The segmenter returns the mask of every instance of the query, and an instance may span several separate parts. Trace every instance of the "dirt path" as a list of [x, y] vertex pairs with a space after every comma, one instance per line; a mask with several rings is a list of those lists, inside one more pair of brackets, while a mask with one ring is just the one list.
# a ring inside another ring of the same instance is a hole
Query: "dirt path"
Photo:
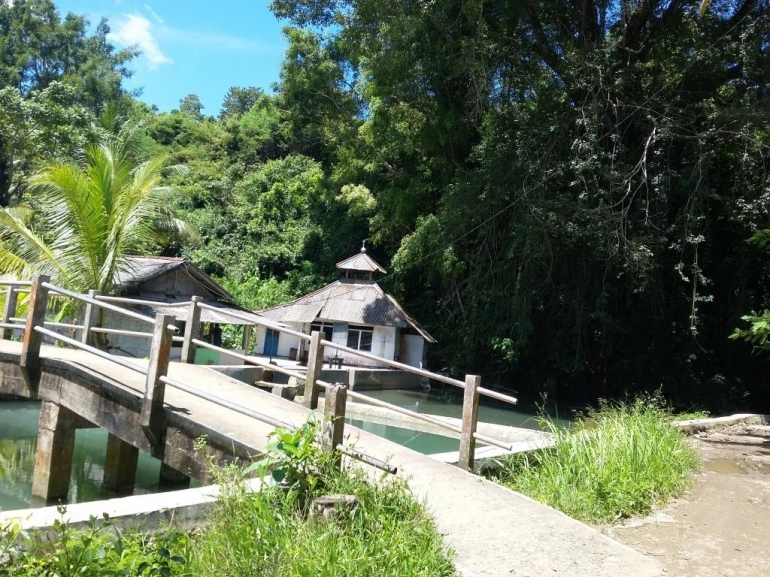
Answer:
[[699, 434], [692, 438], [703, 458], [703, 471], [698, 474], [693, 488], [682, 498], [649, 517], [631, 521], [627, 525], [608, 528], [607, 532], [620, 541], [664, 563], [670, 575], [679, 577], [770, 576], [770, 426], [741, 425]]

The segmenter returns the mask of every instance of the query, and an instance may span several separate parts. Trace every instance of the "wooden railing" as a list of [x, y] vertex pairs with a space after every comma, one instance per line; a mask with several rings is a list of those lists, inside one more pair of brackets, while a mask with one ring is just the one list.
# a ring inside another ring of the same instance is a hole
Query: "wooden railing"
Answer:
[[[465, 470], [470, 470], [474, 467], [476, 441], [511, 451], [511, 444], [477, 432], [479, 397], [486, 396], [511, 404], [517, 404], [516, 398], [480, 386], [481, 376], [468, 374], [463, 381], [344, 346], [322, 339], [320, 333], [315, 331], [309, 335], [266, 320], [257, 323], [273, 330], [288, 334], [310, 343], [307, 365], [305, 373], [274, 365], [261, 358], [231, 351], [194, 337], [199, 331], [201, 310], [211, 310], [242, 321], [253, 322], [251, 318], [233, 311], [222, 310], [194, 299], [189, 304], [187, 329], [184, 337], [182, 358], [183, 362], [193, 362], [196, 347], [206, 348], [232, 357], [252, 365], [261, 366], [304, 382], [303, 405], [312, 410], [317, 409], [320, 389], [326, 389], [326, 410], [337, 422], [336, 426], [341, 432], [344, 428], [345, 405], [348, 397], [426, 422], [460, 435], [460, 443], [458, 465]], [[324, 347], [330, 347], [353, 356], [366, 359], [456, 387], [464, 390], [461, 426], [456, 426], [440, 419], [366, 396], [341, 386], [321, 380]], [[334, 400], [329, 403], [330, 394]]]
[[[29, 386], [35, 386], [39, 379], [39, 357], [43, 336], [88, 352], [145, 376], [145, 387], [142, 407], [141, 424], [150, 439], [158, 443], [165, 424], [164, 399], [167, 385], [274, 426], [294, 429], [289, 423], [169, 377], [167, 373], [172, 341], [182, 342], [181, 361], [188, 363], [194, 362], [196, 348], [205, 348], [231, 357], [250, 365], [261, 366], [304, 382], [303, 404], [310, 410], [317, 409], [320, 390], [325, 390], [325, 408], [320, 442], [326, 448], [391, 472], [396, 469], [385, 462], [345, 446], [342, 442], [347, 399], [351, 398], [426, 422], [460, 436], [460, 445], [458, 465], [465, 470], [473, 469], [476, 441], [510, 450], [510, 444], [477, 432], [479, 397], [485, 396], [516, 405], [516, 398], [481, 387], [481, 376], [468, 374], [463, 381], [324, 340], [317, 331], [308, 335], [267, 320], [255, 323], [252, 317], [206, 304], [194, 296], [188, 306], [184, 336], [176, 336], [175, 317], [160, 313], [154, 318], [125, 308], [118, 305], [156, 305], [153, 301], [104, 296], [93, 290], [84, 295], [52, 285], [46, 275], [36, 275], [32, 281], [0, 281], [0, 286], [7, 286], [0, 336], [7, 340], [15, 330], [23, 332], [20, 366]], [[459, 388], [464, 390], [461, 425], [457, 426], [438, 418], [401, 407], [348, 390], [346, 386], [321, 380], [324, 347], [331, 347], [350, 355], [370, 360]], [[262, 358], [226, 349], [200, 339], [201, 313], [206, 310], [289, 334], [310, 343], [306, 372], [298, 371], [272, 364]], [[95, 335], [100, 333], [151, 339], [149, 362], [146, 366], [94, 346]], [[84, 305], [84, 324], [47, 321], [48, 298], [51, 294], [72, 299]], [[153, 327], [151, 333], [98, 326], [99, 309], [111, 311]], [[29, 291], [28, 313], [25, 318], [16, 317], [18, 293]], [[80, 334], [79, 340], [50, 329], [64, 329]]]

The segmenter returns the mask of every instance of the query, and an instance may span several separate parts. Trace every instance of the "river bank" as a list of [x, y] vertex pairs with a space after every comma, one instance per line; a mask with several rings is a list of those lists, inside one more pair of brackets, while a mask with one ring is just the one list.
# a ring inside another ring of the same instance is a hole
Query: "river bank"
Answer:
[[734, 425], [720, 429], [699, 433], [690, 439], [703, 459], [702, 470], [696, 476], [693, 487], [682, 497], [644, 518], [631, 520], [623, 525], [605, 528], [606, 532], [614, 538], [662, 562], [670, 574], [682, 577], [714, 577], [729, 576], [756, 577], [770, 574], [770, 560], [767, 556], [767, 543], [770, 539], [770, 527], [767, 523], [767, 513], [770, 502], [770, 426], [754, 425]]

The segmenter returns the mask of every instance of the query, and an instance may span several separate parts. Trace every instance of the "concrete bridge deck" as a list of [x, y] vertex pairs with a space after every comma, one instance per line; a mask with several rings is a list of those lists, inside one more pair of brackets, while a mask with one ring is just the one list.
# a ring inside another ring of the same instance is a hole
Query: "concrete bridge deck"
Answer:
[[[464, 471], [348, 425], [345, 436], [361, 451], [391, 461], [406, 479], [416, 498], [426, 504], [448, 546], [454, 550], [459, 574], [470, 576], [532, 576], [606, 577], [621, 576], [656, 577], [664, 575], [662, 565], [613, 540], [595, 530], [535, 501]], [[28, 390], [18, 367], [21, 343], [0, 340], [0, 392], [57, 403], [144, 451], [153, 452], [169, 465], [192, 476], [205, 479], [205, 468], [195, 450], [195, 438], [207, 434], [213, 456], [231, 454], [245, 456], [264, 451], [272, 426], [171, 387], [166, 389], [167, 432], [165, 446], [159, 453], [145, 437], [138, 423], [146, 377], [85, 352], [43, 345], [40, 358], [42, 374], [37, 392]], [[310, 411], [292, 402], [251, 387], [201, 366], [171, 363], [168, 376], [295, 425], [303, 424]]]

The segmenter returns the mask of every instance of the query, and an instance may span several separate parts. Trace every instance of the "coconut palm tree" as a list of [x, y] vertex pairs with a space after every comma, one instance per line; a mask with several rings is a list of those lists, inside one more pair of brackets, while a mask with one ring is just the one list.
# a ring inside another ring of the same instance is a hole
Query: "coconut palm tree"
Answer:
[[194, 234], [189, 226], [175, 218], [169, 210], [171, 190], [161, 185], [162, 174], [166, 161], [165, 157], [156, 156], [142, 162], [136, 160], [136, 130], [129, 127], [107, 137], [103, 142], [86, 147], [82, 164], [70, 163], [54, 163], [43, 167], [30, 181], [31, 204], [0, 209], [0, 272], [28, 278], [34, 272], [48, 274], [54, 284], [77, 291], [95, 288], [104, 293], [110, 292], [114, 286], [117, 272], [126, 268], [126, 255], [142, 254], [157, 248], [156, 239], [170, 232], [190, 236]]

